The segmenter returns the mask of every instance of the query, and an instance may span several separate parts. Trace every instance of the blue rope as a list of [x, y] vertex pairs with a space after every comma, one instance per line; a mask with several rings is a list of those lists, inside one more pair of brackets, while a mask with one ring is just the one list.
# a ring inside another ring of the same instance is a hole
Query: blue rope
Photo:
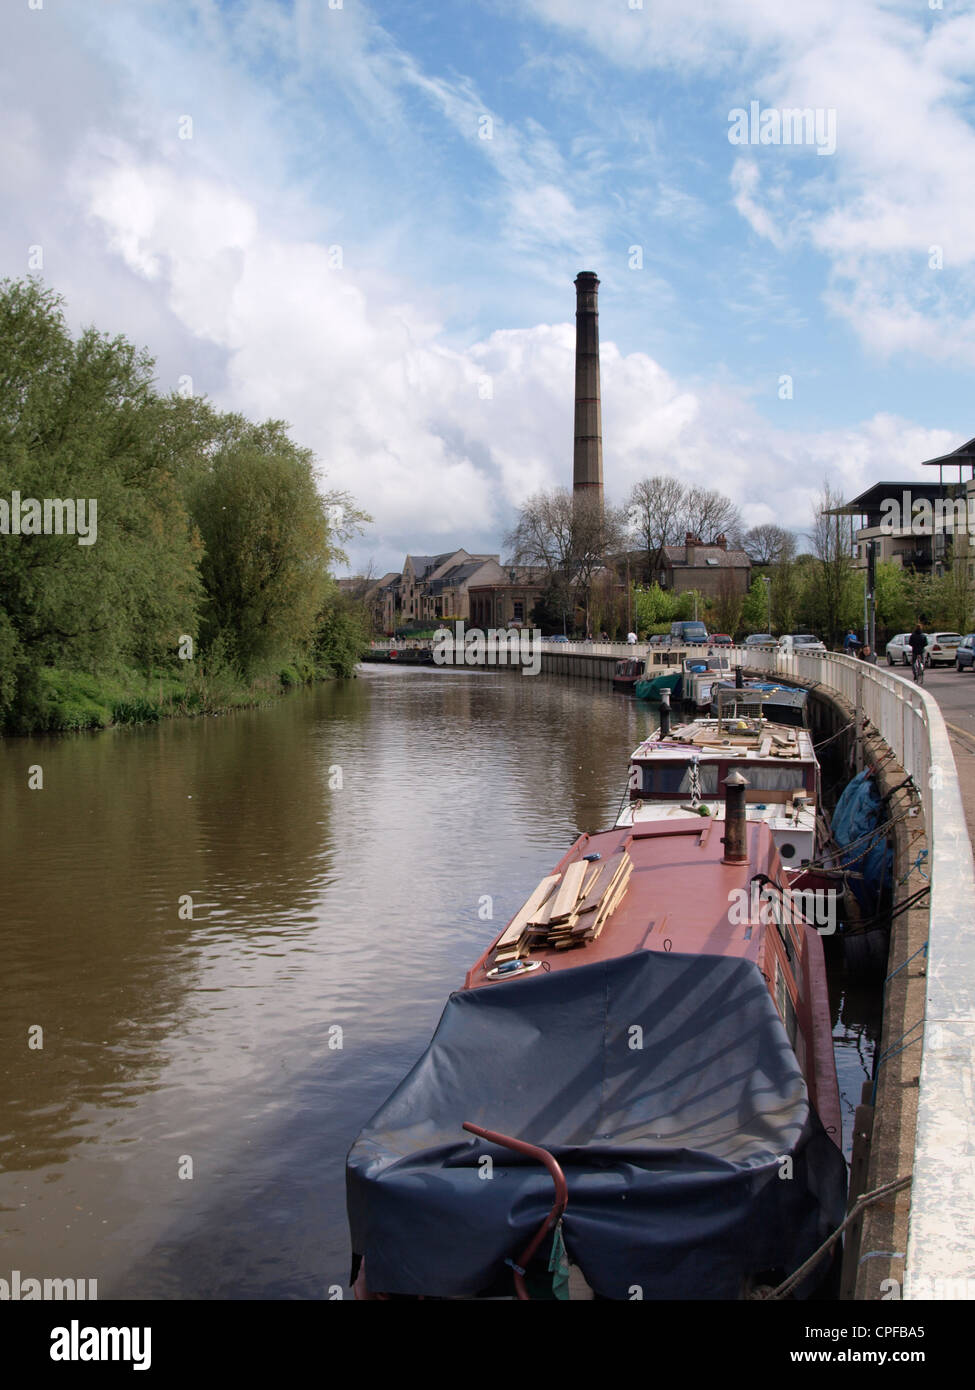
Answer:
[[[898, 1055], [909, 1046], [916, 1042], [921, 1041], [921, 1038], [914, 1038], [908, 1043], [904, 1043], [903, 1047], [892, 1046], [878, 1058], [875, 1073], [872, 1090], [871, 1104], [875, 1105], [880, 1066], [891, 1057]], [[926, 1021], [922, 1018], [909, 1028], [897, 1041], [899, 1043], [918, 1027]]]
[[916, 869], [924, 879], [930, 882], [930, 876], [924, 872], [922, 865], [922, 861], [928, 857], [928, 850], [925, 849], [920, 851], [916, 859], [902, 878], [898, 882], [897, 886], [901, 886], [910, 876], [912, 870]]
[[884, 982], [884, 989], [891, 979], [892, 979], [922, 952], [926, 954], [928, 949], [928, 943], [924, 942], [919, 948], [898, 967], [887, 976]]

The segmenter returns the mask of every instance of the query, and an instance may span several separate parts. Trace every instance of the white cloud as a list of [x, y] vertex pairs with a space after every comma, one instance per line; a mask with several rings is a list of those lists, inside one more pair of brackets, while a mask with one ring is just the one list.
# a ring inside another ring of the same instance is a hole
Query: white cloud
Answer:
[[[879, 1], [813, 0], [785, 7], [776, 0], [701, 0], [690, 8], [678, 0], [648, 0], [643, 9], [593, 7], [587, 0], [528, 0], [537, 14], [559, 29], [579, 35], [623, 69], [691, 72], [708, 75], [736, 108], [758, 98], [764, 106], [836, 110], [837, 152], [827, 159], [789, 155], [777, 147], [764, 147], [749, 161], [736, 160], [729, 174], [735, 208], [756, 233], [782, 251], [803, 237], [832, 263], [826, 301], [875, 353], [911, 352], [975, 362], [975, 181], [967, 175], [975, 166], [975, 130], [971, 118], [971, 65], [975, 50], [975, 14], [971, 8], [933, 11], [922, 3], [896, 9]], [[943, 246], [948, 293], [934, 294], [922, 271], [932, 244]]]
[[[497, 548], [515, 507], [531, 492], [571, 481], [574, 326], [536, 321], [509, 294], [511, 282], [556, 284], [569, 321], [575, 271], [602, 264], [610, 222], [595, 196], [606, 160], [600, 132], [573, 141], [572, 166], [540, 124], [496, 119], [491, 141], [477, 139], [477, 117], [489, 112], [470, 79], [428, 75], [359, 13], [333, 46], [321, 46], [333, 18], [302, 3], [293, 22], [279, 9], [252, 1], [252, 24], [229, 33], [219, 5], [192, 5], [206, 47], [158, 38], [148, 58], [139, 14], [125, 10], [100, 57], [47, 10], [48, 30], [5, 19], [23, 61], [6, 76], [10, 140], [0, 146], [0, 170], [8, 195], [0, 224], [5, 263], [18, 274], [29, 243], [44, 243], [46, 271], [67, 297], [72, 319], [122, 332], [158, 352], [164, 390], [185, 372], [222, 407], [290, 420], [296, 439], [316, 450], [329, 485], [346, 487], [376, 518], [376, 528], [351, 553], [397, 567], [406, 548]], [[680, 381], [647, 353], [619, 350], [603, 316], [603, 411], [607, 488], [619, 501], [639, 477], [663, 470], [728, 493], [760, 521], [773, 503], [775, 519], [804, 527], [825, 470], [850, 494], [959, 441], [882, 415], [844, 431], [792, 432], [772, 426], [732, 384]], [[477, 251], [436, 239], [437, 223], [383, 188], [386, 165], [366, 175], [350, 156], [359, 137], [349, 123], [335, 127], [313, 176], [294, 177], [320, 136], [312, 108], [279, 109], [279, 95], [312, 84], [328, 69], [341, 92], [354, 89], [359, 113], [379, 101], [379, 139], [425, 172], [413, 103], [422, 105], [441, 139], [468, 139], [471, 169], [487, 171], [484, 198], [504, 239], [507, 285], [496, 290], [493, 262], [477, 269]], [[882, 350], [925, 342], [927, 352], [947, 351], [936, 330], [954, 313], [956, 341], [970, 329], [962, 311], [941, 300], [926, 314], [917, 297], [877, 277], [879, 233], [854, 200], [787, 210], [791, 187], [749, 156], [734, 167], [739, 210], [766, 242], [795, 245], [808, 223], [834, 261], [836, 312], [856, 315], [864, 340]], [[708, 63], [719, 62], [726, 26], [709, 5], [688, 19], [685, 6], [659, 5], [651, 22], [670, 47], [660, 60], [694, 59], [704, 27], [718, 25]], [[457, 258], [435, 283], [400, 270], [403, 244], [420, 227]], [[799, 38], [764, 5], [734, 11], [754, 45], [788, 43], [793, 75], [800, 72]], [[463, 274], [483, 274], [492, 323], [524, 323], [485, 333], [457, 330]], [[740, 285], [766, 315], [787, 316], [772, 274], [745, 267]], [[868, 211], [894, 248], [912, 234], [883, 202]], [[284, 73], [275, 98], [241, 61], [268, 56]], [[196, 138], [181, 145], [174, 134], [177, 115], [192, 110]], [[960, 66], [942, 43], [930, 61], [936, 75]], [[669, 184], [646, 198], [680, 207], [686, 196]], [[590, 8], [565, 4], [562, 13], [592, 23]], [[37, 101], [38, 73], [50, 69], [56, 80]], [[654, 49], [627, 50], [626, 62], [650, 63]], [[329, 263], [333, 241], [344, 244], [344, 269]], [[813, 22], [805, 13], [795, 21], [800, 36]]]

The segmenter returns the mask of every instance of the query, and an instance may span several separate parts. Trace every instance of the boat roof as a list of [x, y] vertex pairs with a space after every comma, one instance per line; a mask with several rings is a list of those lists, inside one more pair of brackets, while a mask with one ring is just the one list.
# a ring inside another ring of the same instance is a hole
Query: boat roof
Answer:
[[665, 738], [658, 728], [632, 752], [630, 762], [643, 763], [661, 760], [678, 761], [695, 757], [710, 761], [717, 758], [775, 763], [816, 761], [812, 737], [807, 729], [760, 718], [733, 718], [702, 718], [672, 727]]
[[[541, 962], [544, 969], [557, 971], [642, 950], [660, 950], [702, 955], [732, 956], [759, 962], [764, 928], [730, 924], [729, 913], [733, 890], [747, 889], [753, 875], [764, 874], [783, 887], [788, 887], [769, 827], [763, 822], [749, 822], [746, 829], [748, 863], [724, 865], [724, 821], [705, 816], [692, 819], [650, 821], [580, 836], [553, 872], [564, 875], [570, 864], [594, 854], [605, 860], [626, 851], [633, 867], [624, 892], [597, 938], [567, 949], [543, 943], [521, 952], [522, 959]], [[465, 989], [494, 983], [500, 977], [487, 974], [496, 965], [494, 941], [466, 975]]]

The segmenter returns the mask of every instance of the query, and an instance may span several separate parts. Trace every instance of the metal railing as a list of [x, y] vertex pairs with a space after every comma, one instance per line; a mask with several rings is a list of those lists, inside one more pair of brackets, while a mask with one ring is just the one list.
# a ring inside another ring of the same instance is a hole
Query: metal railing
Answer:
[[910, 678], [838, 653], [782, 653], [765, 648], [737, 650], [736, 660], [761, 671], [821, 684], [842, 695], [874, 725], [915, 783], [923, 804], [929, 848], [930, 884], [925, 1016], [911, 1202], [903, 1297], [911, 1299], [975, 1297], [975, 867], [956, 766], [944, 720], [935, 698]]

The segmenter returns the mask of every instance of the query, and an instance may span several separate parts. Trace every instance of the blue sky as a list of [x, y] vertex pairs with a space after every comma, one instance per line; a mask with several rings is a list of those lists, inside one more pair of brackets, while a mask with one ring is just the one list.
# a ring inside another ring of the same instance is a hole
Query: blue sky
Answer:
[[[399, 569], [405, 550], [497, 549], [520, 500], [571, 479], [573, 279], [581, 268], [600, 274], [606, 492], [621, 501], [637, 478], [661, 471], [729, 492], [752, 524], [772, 519], [802, 529], [825, 477], [849, 496], [883, 477], [923, 477], [917, 463], [975, 434], [975, 143], [971, 75], [975, 70], [973, 4], [816, 0], [788, 8], [773, 0], [501, 0], [440, 3], [285, 0], [100, 0], [16, 2], [0, 16], [5, 137], [1, 152], [0, 275], [27, 274], [29, 247], [42, 247], [44, 278], [64, 294], [72, 323], [93, 322], [150, 346], [164, 389], [185, 380], [223, 407], [286, 418], [319, 458], [324, 484], [349, 488], [376, 521], [351, 551], [355, 569]], [[809, 108], [835, 120], [835, 152], [821, 156], [813, 144], [730, 144], [728, 113], [757, 100], [761, 109]], [[792, 399], [779, 398], [782, 375], [792, 376]]]

